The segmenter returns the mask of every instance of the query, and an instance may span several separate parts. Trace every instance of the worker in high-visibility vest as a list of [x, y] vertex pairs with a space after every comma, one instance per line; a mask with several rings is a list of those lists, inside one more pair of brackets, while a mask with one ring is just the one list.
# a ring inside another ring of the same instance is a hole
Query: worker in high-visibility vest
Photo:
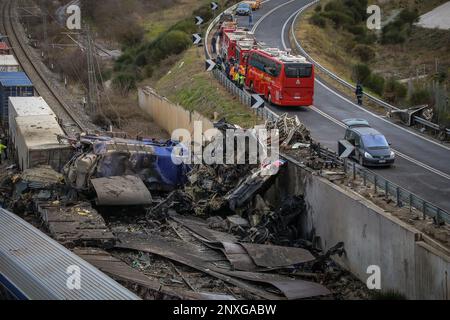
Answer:
[[[240, 75], [238, 71], [235, 71], [234, 74], [233, 81], [234, 81], [236, 85], [239, 85], [239, 79]], [[237, 69], [237, 68], [238, 67], [234, 68]]]
[[4, 156], [6, 161], [7, 157], [7, 146], [3, 144], [0, 141], [0, 164], [2, 164], [2, 160]]
[[244, 74], [240, 74], [239, 79], [239, 86], [242, 90], [244, 88], [245, 84], [245, 80], [246, 78]]
[[233, 64], [230, 69], [229, 76], [230, 80], [234, 81], [232, 80], [234, 80], [235, 71], [235, 67]]
[[239, 68], [239, 72], [241, 75], [245, 75], [245, 68], [242, 64]]

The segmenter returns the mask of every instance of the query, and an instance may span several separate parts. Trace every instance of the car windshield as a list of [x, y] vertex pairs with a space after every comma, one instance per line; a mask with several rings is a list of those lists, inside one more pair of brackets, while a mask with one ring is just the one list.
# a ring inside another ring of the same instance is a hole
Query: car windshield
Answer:
[[362, 137], [364, 145], [366, 148], [374, 150], [377, 149], [388, 149], [389, 145], [386, 139], [383, 135], [379, 134], [373, 134], [369, 135], [366, 135]]
[[307, 78], [311, 77], [312, 73], [312, 65], [308, 64], [286, 64], [285, 67], [285, 71], [286, 77], [291, 78]]
[[239, 5], [238, 8], [239, 9], [250, 9], [250, 5], [246, 3], [243, 3]]

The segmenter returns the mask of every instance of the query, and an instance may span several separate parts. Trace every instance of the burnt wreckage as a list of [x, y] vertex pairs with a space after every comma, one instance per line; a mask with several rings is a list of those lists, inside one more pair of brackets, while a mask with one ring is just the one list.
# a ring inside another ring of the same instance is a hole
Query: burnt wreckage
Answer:
[[[147, 299], [253, 299], [364, 298], [368, 296], [364, 285], [334, 263], [330, 256], [344, 254], [344, 244], [340, 243], [326, 253], [317, 248], [314, 235], [305, 235], [302, 226], [305, 222], [307, 210], [304, 199], [300, 196], [288, 196], [274, 207], [265, 199], [266, 193], [274, 184], [286, 165], [286, 160], [280, 159], [267, 161], [263, 159], [254, 164], [185, 164], [172, 161], [177, 147], [183, 144], [175, 141], [132, 140], [94, 135], [86, 135], [75, 138], [59, 137], [70, 142], [75, 152], [60, 174], [51, 168], [41, 166], [18, 173], [11, 166], [3, 175], [0, 193], [5, 205], [32, 222], [39, 225], [55, 239], [101, 270]], [[280, 145], [283, 150], [302, 155], [302, 159], [313, 168], [325, 168], [328, 164], [319, 155], [307, 129], [295, 118], [284, 116], [275, 122], [267, 122], [264, 129], [278, 129]], [[219, 142], [230, 129], [254, 138], [254, 131], [242, 130], [221, 120], [216, 125], [219, 134], [214, 141], [204, 142], [222, 148], [228, 144]], [[249, 157], [249, 148], [234, 151], [234, 157]]]

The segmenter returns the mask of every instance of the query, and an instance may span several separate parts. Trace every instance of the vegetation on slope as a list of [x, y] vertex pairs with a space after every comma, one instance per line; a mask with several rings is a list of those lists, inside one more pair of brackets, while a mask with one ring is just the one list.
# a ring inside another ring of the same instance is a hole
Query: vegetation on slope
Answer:
[[155, 87], [159, 93], [165, 96], [170, 100], [181, 105], [187, 109], [196, 111], [211, 119], [218, 118], [225, 118], [231, 122], [246, 128], [252, 127], [260, 122], [252, 111], [227, 92], [215, 79], [212, 75], [204, 71], [203, 53], [195, 48], [190, 48], [181, 57], [177, 64], [164, 76], [156, 83]]
[[[379, 2], [382, 7], [383, 30], [369, 30], [366, 25], [367, 13], [367, 5], [378, 1], [357, 0], [327, 0], [305, 13], [297, 28], [297, 37], [302, 40], [303, 46], [313, 57], [330, 70], [351, 82], [361, 81], [367, 90], [396, 105], [406, 107], [423, 104], [435, 106], [435, 120], [444, 125], [450, 125], [450, 112], [445, 104], [445, 87], [449, 88], [450, 48], [450, 31], [424, 29], [414, 25], [419, 16], [445, 1], [441, 0], [422, 1], [406, 0], [399, 0], [387, 2]], [[408, 83], [407, 78], [417, 78]]]

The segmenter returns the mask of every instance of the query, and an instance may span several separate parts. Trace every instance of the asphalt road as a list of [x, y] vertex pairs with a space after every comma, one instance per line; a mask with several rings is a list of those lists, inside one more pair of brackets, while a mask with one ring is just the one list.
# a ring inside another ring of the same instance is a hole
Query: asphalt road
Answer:
[[[447, 211], [450, 212], [450, 148], [420, 134], [416, 131], [393, 123], [382, 117], [363, 109], [317, 80], [316, 84], [314, 108], [289, 108], [269, 107], [277, 113], [287, 112], [297, 115], [309, 128], [314, 138], [333, 150], [337, 150], [337, 141], [344, 136], [345, 130], [340, 121], [350, 118], [360, 118], [367, 119], [373, 127], [383, 133], [392, 144], [393, 149], [397, 152], [397, 161], [395, 166], [391, 168], [372, 169], [373, 171]], [[293, 14], [313, 0], [269, 0], [264, 4], [262, 9], [254, 13], [255, 33], [257, 40], [273, 47], [284, 48], [290, 48], [288, 36], [294, 18]], [[248, 27], [248, 17], [242, 17], [238, 19], [241, 26]]]

